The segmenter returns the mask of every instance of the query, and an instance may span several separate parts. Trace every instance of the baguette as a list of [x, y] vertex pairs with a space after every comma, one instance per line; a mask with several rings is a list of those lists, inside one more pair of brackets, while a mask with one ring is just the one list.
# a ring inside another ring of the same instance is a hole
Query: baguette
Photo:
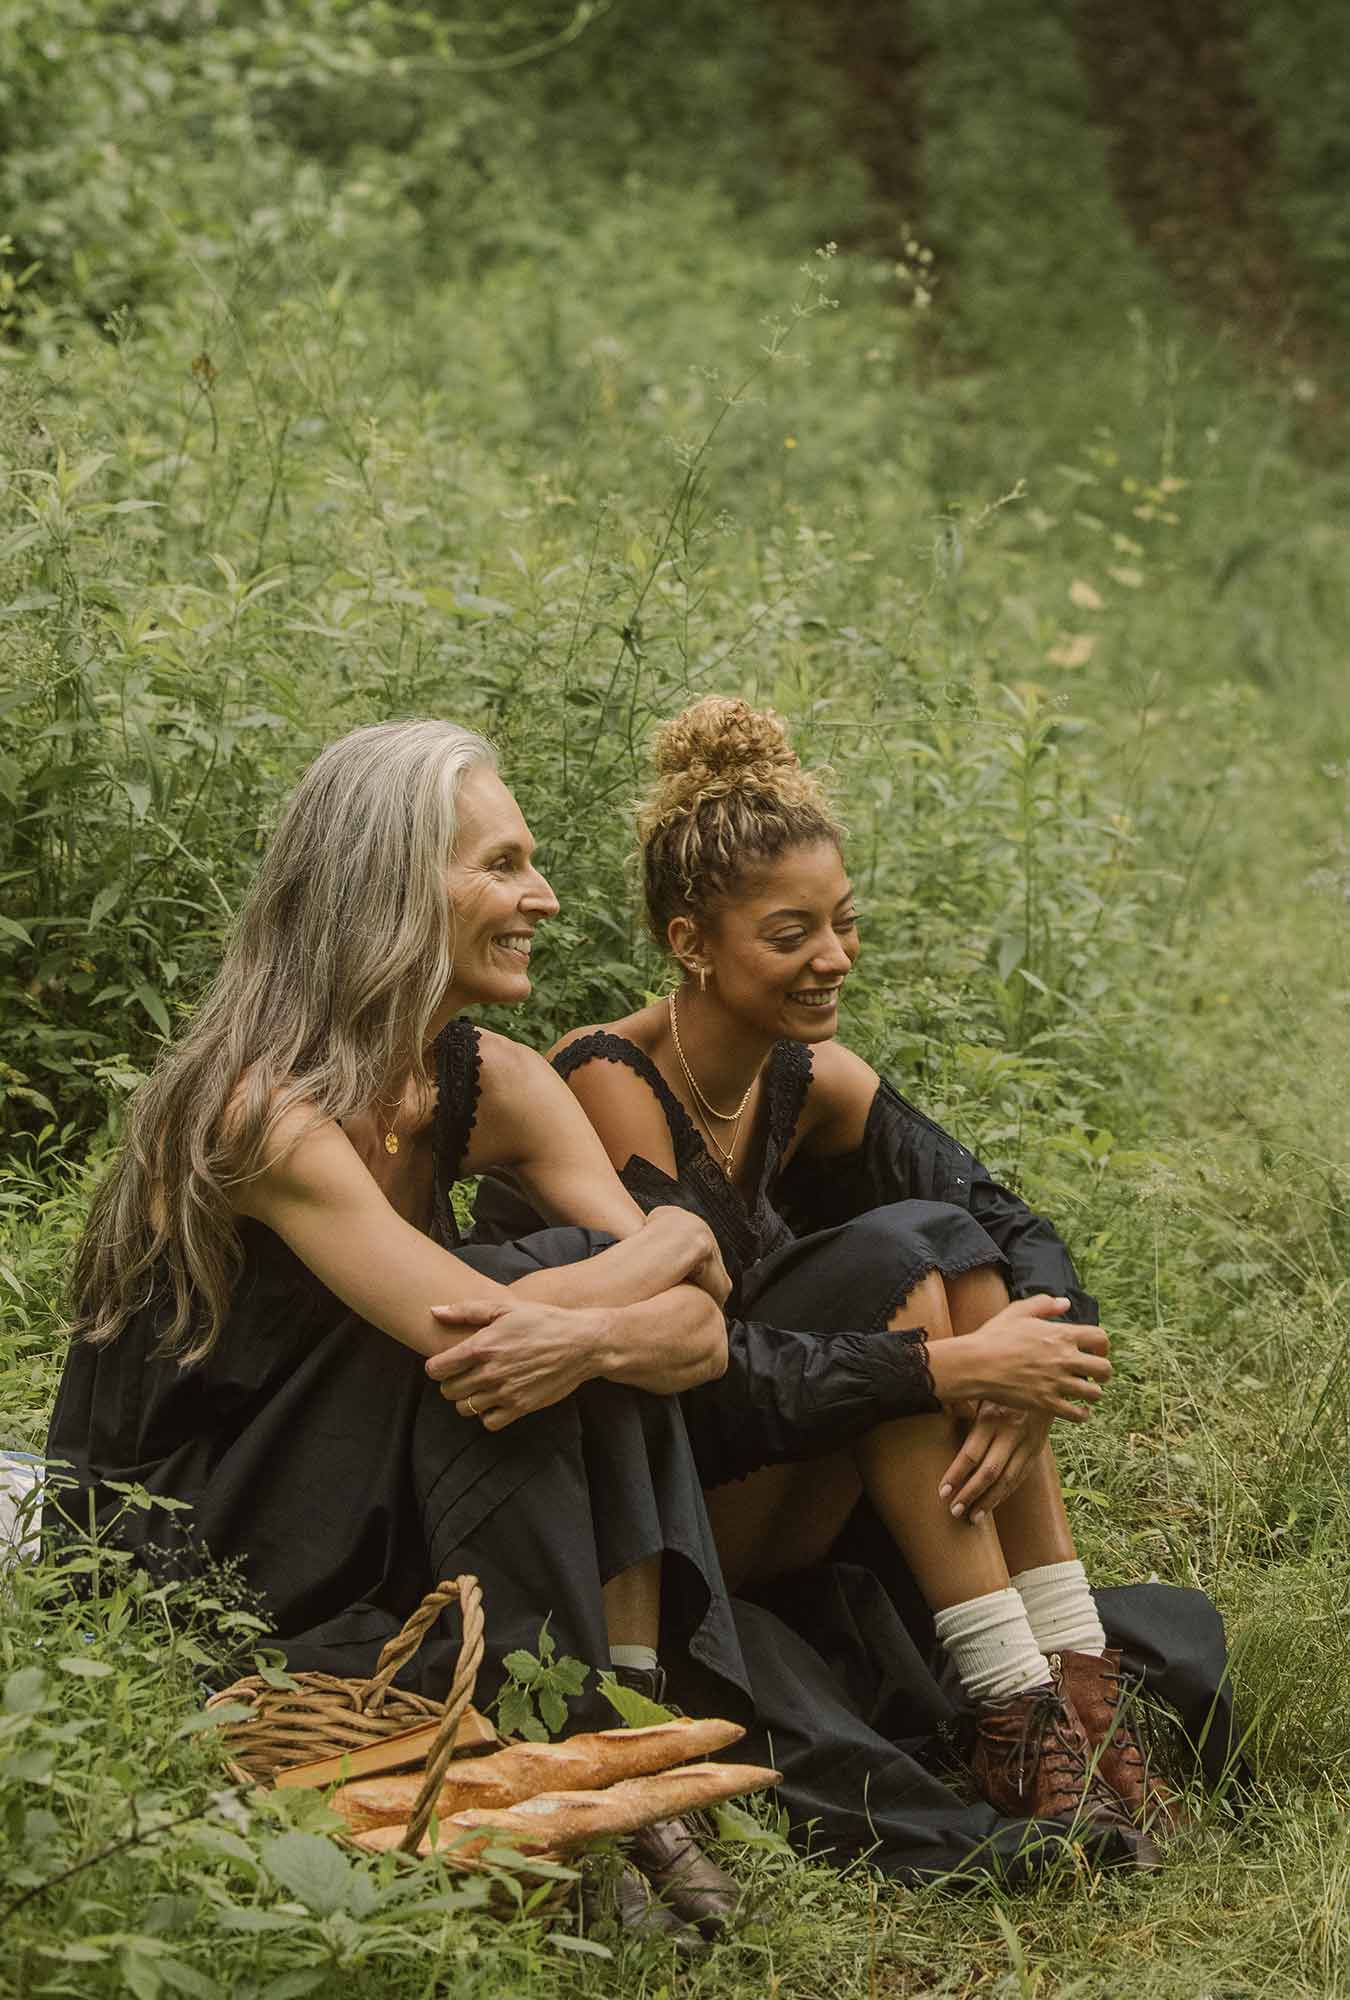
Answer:
[[[744, 1793], [777, 1785], [781, 1775], [777, 1771], [749, 1765], [707, 1763], [621, 1781], [602, 1791], [565, 1791], [537, 1794], [512, 1808], [463, 1810], [438, 1819], [434, 1851], [452, 1850], [455, 1862], [470, 1862], [492, 1845], [506, 1842], [528, 1855], [560, 1857], [594, 1839], [630, 1833], [643, 1826]], [[354, 1836], [357, 1846], [377, 1851], [400, 1845], [407, 1825], [375, 1827]], [[433, 1852], [430, 1837], [423, 1837], [417, 1852]]]
[[[439, 1818], [466, 1808], [507, 1808], [542, 1791], [563, 1788], [590, 1792], [627, 1779], [653, 1774], [690, 1759], [705, 1758], [737, 1741], [745, 1733], [739, 1725], [727, 1721], [686, 1719], [635, 1729], [617, 1727], [548, 1744], [520, 1743], [482, 1757], [451, 1763], [435, 1807]], [[328, 1803], [355, 1833], [382, 1824], [407, 1823], [424, 1779], [422, 1772], [352, 1781], [333, 1794]]]

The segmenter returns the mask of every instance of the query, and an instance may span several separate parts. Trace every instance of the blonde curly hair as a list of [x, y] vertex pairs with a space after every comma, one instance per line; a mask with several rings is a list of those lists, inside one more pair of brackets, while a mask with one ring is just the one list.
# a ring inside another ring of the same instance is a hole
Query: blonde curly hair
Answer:
[[845, 829], [832, 810], [821, 774], [803, 769], [781, 718], [772, 709], [756, 709], [741, 698], [707, 695], [660, 728], [654, 744], [655, 782], [638, 809], [637, 820], [647, 918], [657, 943], [667, 945], [667, 925], [677, 914], [706, 919], [716, 903], [732, 892], [756, 864], [772, 861], [791, 848], [824, 840], [841, 846]]

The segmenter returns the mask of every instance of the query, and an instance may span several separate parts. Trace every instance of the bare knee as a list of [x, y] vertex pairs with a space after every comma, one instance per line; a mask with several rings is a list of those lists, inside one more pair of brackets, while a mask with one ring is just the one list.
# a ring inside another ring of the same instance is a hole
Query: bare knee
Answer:
[[947, 1290], [940, 1272], [932, 1271], [919, 1280], [887, 1320], [887, 1329], [893, 1331], [921, 1328], [929, 1340], [950, 1337], [955, 1330], [949, 1306]]
[[1008, 1287], [999, 1266], [987, 1265], [942, 1280], [952, 1328], [957, 1335], [973, 1332], [1011, 1303]]

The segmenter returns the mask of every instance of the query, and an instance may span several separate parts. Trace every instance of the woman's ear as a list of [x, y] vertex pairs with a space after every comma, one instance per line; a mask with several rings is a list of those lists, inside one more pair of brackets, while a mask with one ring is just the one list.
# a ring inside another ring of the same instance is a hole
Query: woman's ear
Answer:
[[686, 915], [678, 915], [669, 921], [666, 932], [667, 942], [671, 951], [686, 971], [693, 971], [703, 955], [703, 940], [700, 928], [694, 919]]

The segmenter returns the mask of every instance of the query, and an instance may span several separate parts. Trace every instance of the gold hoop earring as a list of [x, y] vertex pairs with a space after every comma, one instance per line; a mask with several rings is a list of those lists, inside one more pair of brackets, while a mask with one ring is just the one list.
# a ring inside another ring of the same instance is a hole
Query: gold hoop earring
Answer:
[[707, 972], [706, 966], [700, 965], [698, 968], [698, 973], [700, 992], [702, 993], [706, 990]]

